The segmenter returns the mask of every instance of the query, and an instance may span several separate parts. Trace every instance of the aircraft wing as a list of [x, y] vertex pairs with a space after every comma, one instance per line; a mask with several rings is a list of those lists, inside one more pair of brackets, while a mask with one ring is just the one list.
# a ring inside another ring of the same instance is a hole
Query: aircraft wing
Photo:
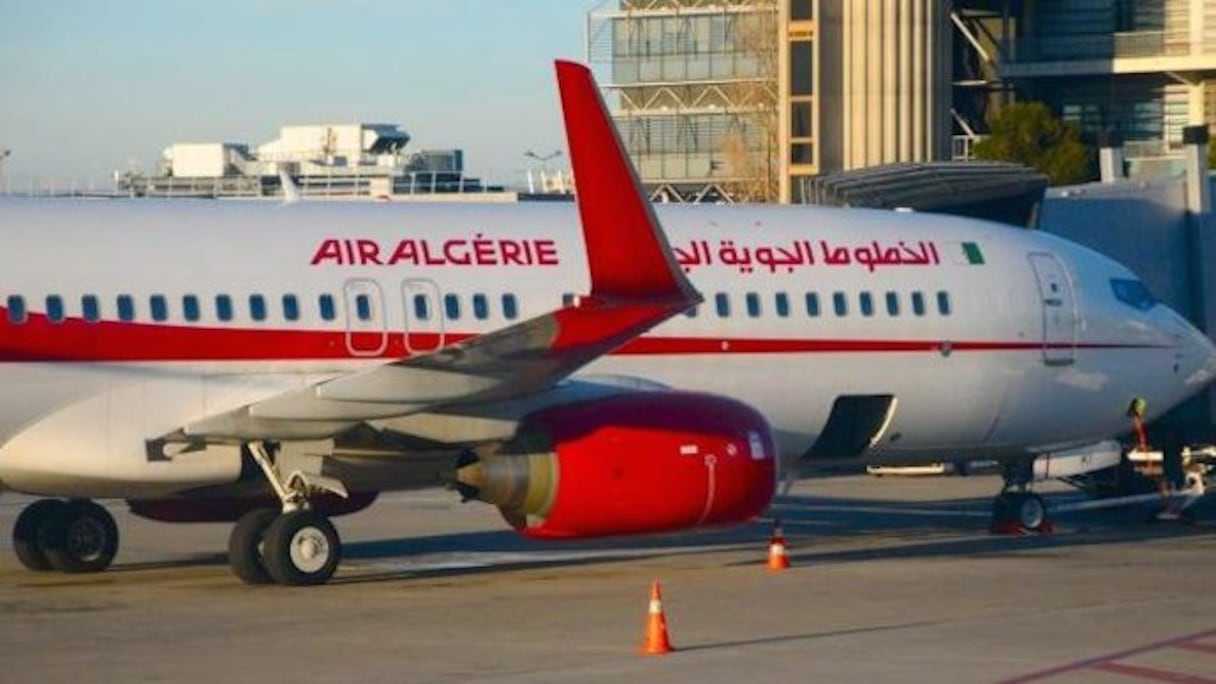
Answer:
[[339, 377], [188, 424], [183, 431], [189, 440], [306, 439], [328, 437], [363, 421], [406, 415], [440, 407], [507, 400], [545, 390], [582, 367], [702, 300], [680, 270], [615, 130], [591, 73], [580, 64], [557, 62], [557, 74], [570, 155], [578, 190], [576, 198], [587, 252], [591, 284], [590, 294], [561, 309], [427, 353]]

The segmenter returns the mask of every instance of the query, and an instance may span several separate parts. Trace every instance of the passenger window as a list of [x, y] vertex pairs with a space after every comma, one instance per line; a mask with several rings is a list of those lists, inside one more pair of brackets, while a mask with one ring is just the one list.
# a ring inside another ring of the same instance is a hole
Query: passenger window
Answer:
[[415, 294], [413, 297], [413, 305], [414, 317], [419, 320], [429, 320], [430, 316], [429, 298], [423, 294]]
[[165, 321], [168, 317], [168, 309], [166, 300], [163, 295], [152, 295], [150, 298], [150, 314], [153, 320], [158, 322]]
[[65, 317], [62, 297], [58, 295], [49, 295], [46, 299], [46, 313], [48, 320], [52, 323], [57, 324], [62, 323]]
[[754, 292], [750, 292], [746, 294], [745, 301], [748, 315], [753, 318], [761, 316], [761, 311], [760, 298], [758, 294]]
[[939, 313], [944, 316], [948, 316], [952, 313], [950, 296], [948, 292], [942, 291], [937, 292], [937, 305]]
[[282, 308], [285, 321], [298, 321], [300, 314], [299, 305], [297, 296], [293, 294], [286, 294], [282, 296]]
[[886, 294], [886, 308], [888, 316], [896, 317], [900, 315], [900, 305], [898, 293], [889, 290]]
[[913, 313], [917, 316], [924, 316], [926, 312], [925, 304], [923, 294], [918, 291], [911, 293], [911, 301]]
[[816, 317], [820, 316], [820, 304], [818, 294], [814, 292], [808, 292], [805, 296], [805, 303], [807, 315], [810, 317]]
[[265, 321], [267, 314], [267, 310], [264, 296], [259, 294], [254, 294], [249, 296], [249, 306], [251, 318], [255, 321]]
[[777, 293], [775, 296], [775, 309], [778, 316], [783, 317], [789, 317], [789, 299], [787, 293]]
[[128, 322], [133, 321], [136, 315], [133, 297], [125, 294], [117, 296], [117, 306], [118, 316], [121, 321]]
[[444, 296], [444, 302], [445, 314], [448, 319], [454, 321], [460, 319], [460, 304], [458, 296], [454, 294], [448, 294]]
[[199, 320], [201, 316], [201, 309], [198, 297], [194, 295], [185, 295], [182, 299], [182, 309], [185, 320], [189, 322], [194, 322]]
[[360, 321], [370, 321], [373, 317], [373, 313], [371, 300], [369, 296], [365, 294], [358, 294], [355, 299], [356, 315]]
[[867, 292], [864, 292], [859, 295], [860, 310], [863, 316], [869, 317], [873, 316], [874, 312], [873, 299], [871, 293]]
[[9, 322], [13, 324], [22, 324], [26, 322], [27, 318], [27, 313], [23, 297], [16, 295], [10, 295], [7, 300], [8, 318]]
[[233, 317], [233, 307], [231, 297], [225, 294], [220, 294], [215, 297], [216, 318], [220, 321], [231, 321]]
[[488, 302], [484, 294], [474, 294], [472, 299], [473, 311], [475, 317], [480, 320], [484, 320], [488, 318], [489, 314]]
[[726, 293], [717, 293], [715, 296], [715, 305], [718, 316], [724, 318], [730, 316], [730, 306], [729, 295]]
[[27, 318], [27, 313], [23, 297], [16, 295], [10, 295], [7, 299], [7, 313], [8, 319], [11, 324], [22, 324], [26, 322]]
[[336, 317], [336, 310], [333, 296], [329, 294], [323, 294], [318, 297], [319, 314], [324, 321], [333, 321]]
[[510, 293], [502, 295], [502, 305], [505, 318], [509, 320], [515, 320], [519, 315], [517, 299], [515, 295]]
[[842, 292], [835, 292], [832, 297], [833, 301], [833, 308], [836, 315], [840, 317], [848, 316], [848, 307], [846, 295]]
[[97, 323], [100, 319], [100, 307], [98, 298], [94, 295], [84, 295], [81, 299], [82, 314], [85, 321], [92, 323]]

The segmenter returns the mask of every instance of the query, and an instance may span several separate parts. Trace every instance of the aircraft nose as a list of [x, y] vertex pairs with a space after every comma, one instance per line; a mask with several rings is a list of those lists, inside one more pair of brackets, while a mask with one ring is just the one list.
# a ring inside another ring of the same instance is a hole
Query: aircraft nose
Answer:
[[1188, 324], [1185, 336], [1184, 349], [1187, 372], [1184, 376], [1184, 381], [1190, 391], [1199, 391], [1216, 380], [1216, 344], [1199, 330]]
[[1196, 384], [1201, 387], [1209, 384], [1216, 380], [1216, 344], [1210, 339], [1200, 333], [1198, 356], [1204, 360], [1199, 367], [1192, 375]]

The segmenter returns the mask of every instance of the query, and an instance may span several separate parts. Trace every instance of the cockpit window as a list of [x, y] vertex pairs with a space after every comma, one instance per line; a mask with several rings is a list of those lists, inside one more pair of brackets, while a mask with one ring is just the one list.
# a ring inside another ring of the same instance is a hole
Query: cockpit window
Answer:
[[1121, 302], [1141, 311], [1147, 311], [1157, 304], [1157, 300], [1141, 281], [1133, 279], [1121, 279], [1115, 278], [1110, 281], [1113, 295]]

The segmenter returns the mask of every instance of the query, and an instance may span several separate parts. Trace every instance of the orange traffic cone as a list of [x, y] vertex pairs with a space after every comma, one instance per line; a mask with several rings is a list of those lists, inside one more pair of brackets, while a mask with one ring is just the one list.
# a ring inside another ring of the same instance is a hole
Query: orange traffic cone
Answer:
[[786, 544], [781, 523], [779, 519], [775, 519], [773, 533], [769, 545], [769, 549], [767, 566], [770, 571], [782, 571], [790, 567], [790, 562], [787, 553]]
[[651, 585], [648, 615], [642, 652], [645, 655], [661, 655], [669, 653], [674, 650], [669, 640], [664, 612], [662, 608], [660, 581], [656, 580]]

